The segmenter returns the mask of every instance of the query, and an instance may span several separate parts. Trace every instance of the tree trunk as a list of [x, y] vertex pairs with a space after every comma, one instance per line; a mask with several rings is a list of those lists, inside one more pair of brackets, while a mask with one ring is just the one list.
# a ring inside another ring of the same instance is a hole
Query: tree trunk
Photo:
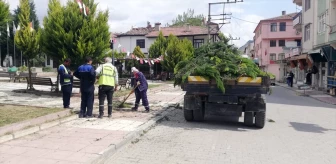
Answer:
[[31, 81], [32, 77], [30, 76], [32, 75], [31, 68], [29, 61], [30, 60], [27, 61], [29, 76], [30, 86], [30, 90], [34, 90], [33, 85]]

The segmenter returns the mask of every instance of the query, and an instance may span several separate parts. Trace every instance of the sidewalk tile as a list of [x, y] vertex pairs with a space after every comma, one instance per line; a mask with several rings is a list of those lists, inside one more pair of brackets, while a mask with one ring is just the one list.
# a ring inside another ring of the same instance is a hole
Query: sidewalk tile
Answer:
[[20, 147], [14, 146], [12, 147], [6, 151], [2, 153], [16, 155], [20, 155], [28, 151], [30, 149], [26, 147]]
[[68, 151], [54, 150], [56, 151], [51, 151], [44, 155], [43, 158], [49, 159], [62, 160], [65, 158], [66, 158], [72, 155], [73, 153], [74, 155], [74, 152]]
[[65, 158], [64, 159], [64, 160], [74, 162], [87, 162], [93, 159], [98, 157], [100, 155], [95, 154], [85, 153], [78, 152], [73, 154], [72, 155]]
[[77, 152], [89, 145], [90, 144], [85, 144], [69, 143], [64, 143], [66, 144], [61, 144], [61, 146], [57, 149], [59, 150], [66, 151]]
[[39, 148], [32, 148], [28, 149], [28, 151], [22, 154], [21, 155], [21, 156], [32, 157], [39, 157], [43, 156], [48, 153], [48, 150]]
[[105, 145], [100, 145], [102, 146], [96, 145], [90, 145], [84, 148], [79, 151], [80, 153], [84, 153], [97, 154], [101, 151], [107, 149], [109, 146], [109, 142], [105, 142]]

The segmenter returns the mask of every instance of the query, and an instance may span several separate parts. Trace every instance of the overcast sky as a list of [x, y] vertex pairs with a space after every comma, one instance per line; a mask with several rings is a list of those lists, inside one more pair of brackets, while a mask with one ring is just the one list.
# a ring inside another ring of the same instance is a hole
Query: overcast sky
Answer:
[[[208, 2], [219, 2], [222, 0], [95, 0], [99, 4], [99, 8], [104, 10], [108, 9], [110, 12], [109, 25], [110, 23], [110, 31], [115, 32], [125, 32], [131, 29], [132, 26], [139, 27], [147, 26], [146, 25], [147, 20], [153, 24], [156, 22], [160, 22], [164, 25], [171, 22], [178, 14], [181, 14], [189, 8], [194, 9], [196, 14], [203, 14], [206, 16], [208, 13]], [[247, 22], [233, 18], [229, 21], [232, 23], [224, 25], [221, 29], [222, 32], [226, 34], [230, 34], [234, 37], [240, 37], [239, 41], [234, 41], [232, 42], [238, 46], [242, 46], [249, 40], [253, 40], [253, 31], [257, 24], [249, 22], [258, 22], [262, 19], [273, 17], [281, 15], [281, 11], [285, 10], [289, 13], [300, 11], [293, 3], [293, 0], [245, 0], [241, 3], [231, 4], [225, 6], [225, 12], [232, 13], [232, 16], [238, 18], [249, 21]], [[36, 7], [36, 11], [41, 24], [44, 16], [46, 16], [47, 12], [48, 0], [34, 0]], [[221, 14], [223, 10], [223, 6], [215, 5], [217, 6], [212, 7], [212, 14]], [[13, 10], [17, 7], [19, 0], [7, 0], [10, 4], [10, 9]], [[64, 5], [68, 0], [61, 0]]]

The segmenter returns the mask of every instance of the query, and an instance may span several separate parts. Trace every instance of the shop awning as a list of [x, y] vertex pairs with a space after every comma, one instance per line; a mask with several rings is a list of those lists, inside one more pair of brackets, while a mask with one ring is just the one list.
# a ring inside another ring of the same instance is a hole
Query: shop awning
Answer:
[[301, 55], [299, 55], [290, 57], [289, 60], [292, 60], [290, 61], [294, 60], [307, 59], [307, 55], [305, 54]]
[[329, 46], [326, 46], [321, 48], [322, 52], [321, 55], [325, 57], [328, 61], [336, 61], [336, 51], [333, 47]]
[[314, 62], [327, 62], [327, 58], [325, 56], [321, 55], [321, 49], [316, 49], [318, 50], [313, 50], [308, 52], [309, 55], [313, 61]]

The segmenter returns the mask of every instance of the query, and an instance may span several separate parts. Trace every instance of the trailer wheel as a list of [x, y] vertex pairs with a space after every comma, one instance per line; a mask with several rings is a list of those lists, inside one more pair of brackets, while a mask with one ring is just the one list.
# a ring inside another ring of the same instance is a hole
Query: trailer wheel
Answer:
[[247, 126], [253, 126], [254, 124], [254, 113], [252, 112], [245, 112], [244, 115], [244, 124]]
[[193, 115], [194, 121], [198, 121], [200, 122], [204, 121], [205, 109], [205, 103], [203, 102], [202, 101], [200, 107], [197, 108], [193, 110]]
[[266, 119], [266, 115], [265, 111], [261, 112], [257, 112], [255, 118], [255, 126], [259, 128], [263, 128], [265, 125], [265, 121], [266, 121], [265, 117]]
[[189, 122], [194, 120], [193, 113], [193, 111], [192, 110], [188, 110], [184, 109], [184, 116], [185, 120]]

